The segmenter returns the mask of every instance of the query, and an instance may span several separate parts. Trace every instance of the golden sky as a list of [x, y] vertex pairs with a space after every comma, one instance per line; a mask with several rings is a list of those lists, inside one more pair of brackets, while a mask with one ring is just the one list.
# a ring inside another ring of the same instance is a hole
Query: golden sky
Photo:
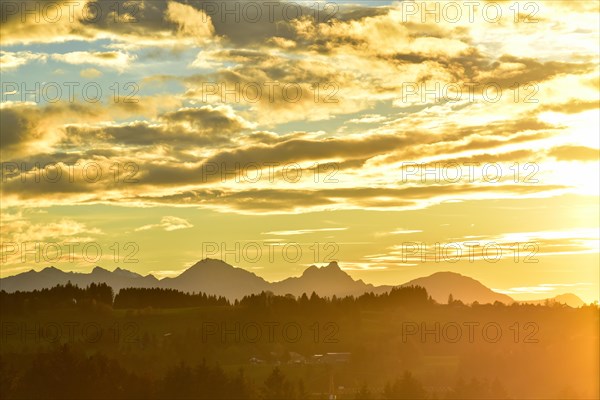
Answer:
[[160, 277], [174, 275], [206, 256], [220, 258], [272, 280], [300, 274], [307, 265], [335, 260], [352, 276], [374, 284], [396, 284], [446, 269], [474, 277], [489, 287], [519, 299], [542, 298], [572, 291], [587, 302], [599, 299], [598, 220], [599, 76], [599, 3], [590, 1], [363, 2], [80, 1], [76, 2], [27, 2], [2, 3], [1, 45], [2, 277], [51, 265], [70, 271], [90, 271], [96, 264], [111, 269], [119, 267]]

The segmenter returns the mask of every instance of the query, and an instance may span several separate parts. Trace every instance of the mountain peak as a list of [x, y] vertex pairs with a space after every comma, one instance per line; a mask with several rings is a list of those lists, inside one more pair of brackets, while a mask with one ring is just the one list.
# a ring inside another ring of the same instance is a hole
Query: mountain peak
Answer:
[[332, 261], [325, 267], [323, 268], [328, 269], [342, 270], [341, 269], [339, 266], [337, 261]]
[[108, 270], [98, 266], [97, 266], [93, 268], [92, 273], [92, 274], [103, 273], [107, 273], [111, 271], [108, 271]]
[[220, 259], [209, 258], [205, 258], [198, 262], [197, 264], [203, 264], [201, 265], [208, 264], [214, 264], [231, 265], [226, 262]]
[[304, 276], [308, 274], [310, 274], [316, 271], [318, 271], [319, 268], [315, 265], [312, 265], [307, 268], [306, 268], [302, 274]]
[[186, 292], [202, 292], [211, 295], [225, 296], [231, 299], [237, 298], [241, 299], [245, 294], [258, 293], [269, 290], [269, 283], [262, 278], [247, 270], [242, 268], [233, 266], [222, 260], [216, 259], [206, 258], [197, 262], [177, 276], [160, 280], [159, 286], [177, 289]]
[[137, 273], [130, 271], [126, 269], [123, 269], [119, 267], [118, 267], [114, 269], [112, 273], [119, 276], [125, 277], [129, 277], [134, 278], [141, 277], [141, 275]]
[[494, 303], [496, 300], [506, 304], [511, 304], [514, 300], [507, 295], [495, 292], [490, 289], [477, 280], [473, 278], [453, 272], [447, 271], [441, 271], [430, 275], [412, 280], [400, 286], [420, 286], [425, 287], [430, 296], [439, 303], [446, 303], [451, 293], [454, 299], [469, 303], [476, 301], [480, 303]]
[[448, 271], [439, 271], [441, 272], [436, 272], [428, 276], [431, 277], [435, 276], [438, 277], [450, 277], [461, 278], [459, 277], [466, 278], [474, 279], [463, 275], [459, 273]]
[[339, 266], [337, 261], [331, 261], [328, 265], [321, 267], [317, 267], [316, 265], [312, 265], [303, 272], [302, 276], [309, 276], [316, 275], [320, 273], [335, 274], [341, 273], [342, 274], [347, 275]]
[[40, 271], [41, 272], [49, 273], [62, 272], [62, 271], [53, 266], [49, 266], [51, 267], [47, 267]]
[[569, 305], [573, 307], [579, 307], [586, 304], [580, 297], [572, 293], [566, 293], [555, 296], [553, 299], [557, 302], [563, 303]]
[[219, 259], [206, 258], [197, 262], [186, 270], [206, 269], [227, 268], [236, 268], [224, 261]]

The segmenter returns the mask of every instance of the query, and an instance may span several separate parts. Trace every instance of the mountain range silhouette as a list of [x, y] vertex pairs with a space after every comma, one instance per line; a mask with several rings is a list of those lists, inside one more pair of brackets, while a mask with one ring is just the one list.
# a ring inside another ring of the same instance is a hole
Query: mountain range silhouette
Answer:
[[[291, 294], [298, 297], [305, 293], [310, 295], [313, 291], [322, 296], [357, 296], [370, 292], [377, 294], [386, 292], [397, 286], [423, 286], [431, 297], [439, 303], [447, 303], [450, 294], [456, 299], [469, 304], [476, 301], [482, 304], [498, 302], [510, 304], [516, 301], [509, 296], [495, 292], [475, 279], [453, 272], [438, 272], [428, 276], [418, 278], [402, 284], [375, 286], [353, 278], [341, 269], [336, 261], [322, 267], [310, 266], [299, 277], [291, 277], [275, 282], [269, 282], [253, 273], [242, 268], [235, 267], [221, 260], [208, 258], [198, 262], [177, 276], [159, 279], [152, 275], [142, 275], [119, 267], [112, 271], [96, 266], [90, 273], [66, 272], [53, 267], [48, 267], [38, 272], [32, 270], [16, 275], [0, 279], [0, 289], [7, 292], [39, 290], [70, 282], [83, 288], [91, 283], [105, 283], [112, 287], [115, 292], [128, 287], [150, 288], [155, 287], [174, 289], [185, 292], [201, 292], [211, 295], [223, 296], [231, 300], [240, 299], [247, 295], [268, 291], [281, 295]], [[586, 303], [574, 294], [568, 293], [546, 300], [578, 307]], [[526, 302], [535, 304], [545, 302], [545, 299]]]

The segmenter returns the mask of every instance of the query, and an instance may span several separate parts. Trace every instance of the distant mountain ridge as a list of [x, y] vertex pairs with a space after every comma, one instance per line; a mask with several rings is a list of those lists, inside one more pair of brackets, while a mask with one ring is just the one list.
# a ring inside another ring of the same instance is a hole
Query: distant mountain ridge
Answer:
[[[375, 286], [353, 278], [341, 269], [336, 261], [322, 267], [310, 266], [299, 277], [290, 277], [277, 282], [269, 282], [253, 273], [242, 268], [235, 267], [221, 260], [208, 258], [198, 262], [175, 277], [159, 279], [152, 275], [143, 275], [120, 268], [110, 271], [97, 266], [89, 273], [66, 272], [50, 266], [38, 272], [32, 270], [16, 275], [0, 279], [0, 289], [7, 292], [26, 291], [51, 287], [69, 282], [83, 287], [93, 283], [106, 283], [117, 292], [123, 288], [132, 287], [147, 288], [154, 287], [175, 289], [185, 292], [201, 292], [211, 295], [223, 296], [231, 300], [240, 299], [244, 296], [267, 291], [280, 295], [291, 294], [298, 297], [305, 293], [310, 295], [313, 291], [322, 296], [357, 296], [369, 292], [378, 294], [387, 292], [394, 287], [415, 285], [424, 287], [432, 298], [439, 303], [446, 303], [450, 294], [457, 300], [467, 303], [478, 302], [484, 304], [498, 301], [507, 304], [515, 302], [511, 297], [493, 291], [475, 279], [452, 272], [439, 272], [398, 285]], [[578, 307], [585, 303], [574, 294], [564, 294], [549, 301], [559, 302]], [[545, 299], [526, 303], [544, 303]]]
[[451, 272], [438, 272], [428, 276], [415, 279], [400, 286], [421, 286], [426, 288], [430, 296], [439, 303], [446, 303], [451, 293], [455, 300], [459, 300], [465, 303], [472, 303], [476, 301], [480, 303], [493, 303], [497, 301], [507, 304], [514, 302], [512, 298], [507, 295], [495, 292], [474, 279], [463, 275]]
[[36, 289], [49, 288], [61, 284], [65, 285], [68, 281], [81, 287], [86, 286], [94, 282], [97, 283], [104, 282], [113, 288], [115, 292], [127, 287], [156, 287], [160, 281], [152, 275], [143, 276], [132, 271], [116, 268], [113, 272], [97, 266], [90, 273], [66, 272], [53, 267], [48, 267], [38, 272], [32, 270], [16, 275], [0, 279], [0, 289], [8, 292], [21, 291], [31, 291]]
[[529, 300], [517, 301], [521, 304], [525, 304], [542, 305], [547, 303], [550, 304], [565, 304], [575, 308], [580, 307], [586, 304], [585, 302], [576, 295], [571, 293], [564, 293], [551, 298], [535, 300]]

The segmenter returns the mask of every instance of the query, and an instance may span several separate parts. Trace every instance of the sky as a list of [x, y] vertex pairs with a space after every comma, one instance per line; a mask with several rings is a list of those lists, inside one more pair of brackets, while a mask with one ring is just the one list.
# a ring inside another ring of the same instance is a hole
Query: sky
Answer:
[[376, 284], [398, 284], [439, 271], [453, 271], [475, 278], [489, 287], [518, 299], [538, 299], [570, 292], [591, 303], [599, 298], [599, 52], [599, 3], [587, 1], [353, 2], [118, 1], [1, 2], [1, 156], [2, 163], [0, 277], [52, 266], [68, 271], [88, 272], [97, 265], [111, 270], [118, 267], [159, 277], [174, 276], [205, 257], [222, 259], [272, 281], [300, 275], [307, 266], [336, 260], [353, 278]]

